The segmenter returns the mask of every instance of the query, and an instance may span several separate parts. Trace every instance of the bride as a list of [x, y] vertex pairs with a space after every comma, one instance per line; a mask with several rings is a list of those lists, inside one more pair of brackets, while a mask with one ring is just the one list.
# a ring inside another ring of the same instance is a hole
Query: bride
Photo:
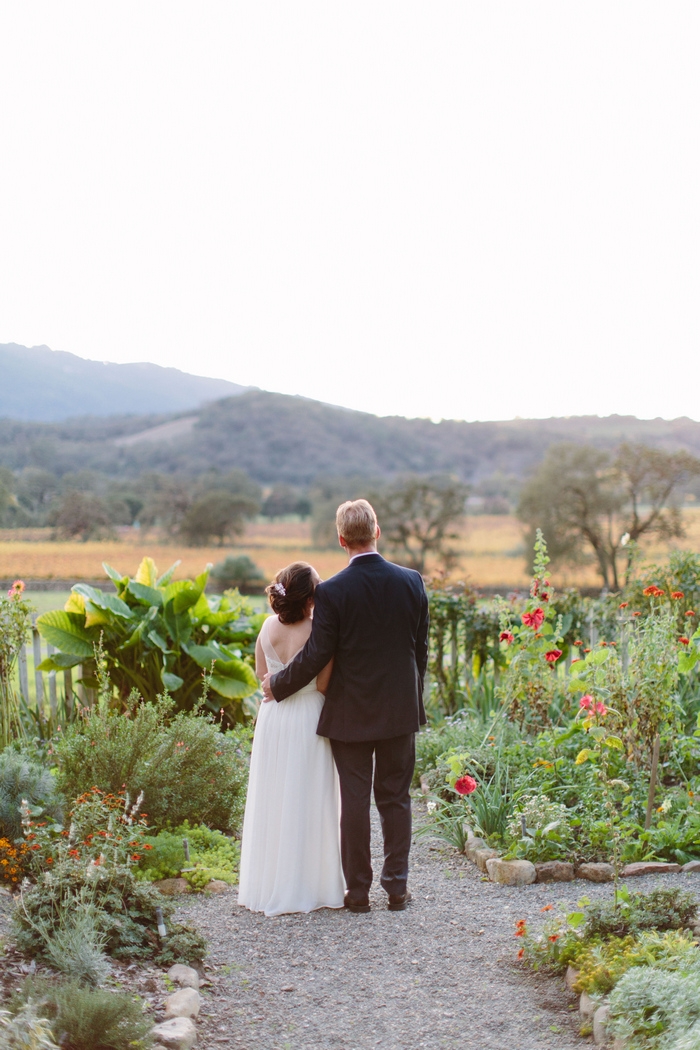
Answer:
[[[308, 685], [282, 703], [263, 703], [258, 713], [253, 744], [243, 830], [238, 904], [270, 916], [294, 912], [307, 912], [324, 907], [341, 908], [344, 902], [344, 884], [340, 857], [338, 779], [329, 740], [315, 733], [332, 669], [332, 662]], [[259, 677], [282, 670], [304, 646], [311, 632], [314, 590], [320, 579], [314, 568], [305, 562], [295, 562], [280, 571], [266, 590], [273, 613], [263, 624], [256, 646], [256, 672]]]

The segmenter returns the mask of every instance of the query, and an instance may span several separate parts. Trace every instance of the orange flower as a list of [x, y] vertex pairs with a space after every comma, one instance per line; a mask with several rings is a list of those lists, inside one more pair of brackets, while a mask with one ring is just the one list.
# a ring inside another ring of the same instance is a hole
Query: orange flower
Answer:
[[548, 904], [541, 908], [542, 913], [543, 912], [547, 912], [553, 909], [553, 905], [552, 904]]
[[689, 638], [685, 636], [680, 636], [678, 640], [679, 642], [685, 646], [689, 646], [690, 642]]
[[673, 591], [671, 594], [671, 598], [674, 599], [679, 600], [684, 598], [684, 592], [680, 591]]
[[522, 948], [518, 951], [517, 955], [517, 959], [520, 960], [523, 958], [524, 954], [524, 948]]
[[691, 609], [692, 610], [687, 610], [685, 614], [686, 617], [692, 617], [696, 615], [695, 611]]
[[627, 608], [629, 604], [628, 602], [622, 602], [624, 603], [620, 603], [619, 608], [622, 609]]
[[551, 943], [555, 943], [559, 938], [559, 934], [553, 934], [555, 935], [550, 935], [548, 939]]

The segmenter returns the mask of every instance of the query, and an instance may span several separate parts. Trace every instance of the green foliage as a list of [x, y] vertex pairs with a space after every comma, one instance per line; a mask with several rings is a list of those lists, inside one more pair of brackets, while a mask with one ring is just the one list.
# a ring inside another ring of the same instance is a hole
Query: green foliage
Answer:
[[35, 1005], [35, 1009], [47, 1020], [64, 1050], [145, 1050], [152, 1045], [152, 1023], [144, 1013], [140, 1001], [129, 994], [86, 987], [78, 981], [55, 983], [44, 980], [28, 979], [22, 988], [21, 997]]
[[48, 819], [59, 819], [61, 808], [55, 779], [48, 770], [22, 753], [9, 748], [0, 753], [0, 836], [14, 842], [21, 834], [20, 804], [24, 798], [34, 807], [39, 806]]
[[673, 930], [662, 933], [652, 930], [641, 934], [638, 938], [628, 936], [623, 938], [613, 937], [601, 943], [588, 943], [576, 958], [576, 967], [579, 971], [575, 987], [578, 992], [584, 991], [592, 995], [604, 995], [610, 992], [624, 974], [633, 966], [653, 966], [668, 970], [693, 970], [700, 972], [697, 946], [690, 932]]
[[133, 796], [143, 791], [150, 824], [159, 829], [184, 823], [204, 823], [224, 831], [237, 832], [242, 820], [251, 732], [245, 726], [223, 735], [209, 717], [182, 712], [174, 713], [172, 700], [161, 698], [156, 704], [143, 704], [132, 698], [123, 714], [97, 707], [86, 712], [83, 718], [61, 734], [54, 745], [59, 785], [66, 797], [75, 798], [94, 787], [117, 793], [125, 784]]
[[19, 700], [14, 682], [15, 670], [20, 651], [29, 633], [31, 622], [32, 606], [22, 598], [24, 583], [17, 579], [7, 594], [0, 595], [0, 749], [6, 747], [15, 739], [22, 736]]
[[534, 863], [568, 858], [572, 855], [573, 841], [573, 830], [571, 826], [571, 811], [561, 803], [553, 802], [545, 795], [526, 794], [521, 796], [515, 806], [512, 817], [507, 828], [509, 842], [508, 859], [517, 857], [530, 860]]
[[256, 516], [260, 509], [260, 502], [245, 492], [235, 493], [218, 487], [207, 492], [194, 501], [186, 510], [180, 526], [180, 532], [186, 542], [193, 546], [206, 546], [214, 536], [222, 546], [227, 537], [240, 536], [244, 533], [246, 519]]
[[672, 1041], [700, 1020], [700, 973], [671, 972], [663, 969], [642, 966], [629, 969], [613, 990], [609, 1000], [610, 1012], [608, 1030], [625, 1041], [625, 1046], [632, 1050], [666, 1050]]
[[6, 1050], [59, 1050], [58, 1044], [55, 1042], [51, 1025], [43, 1018], [38, 1015], [36, 1002], [29, 1000], [14, 1014], [7, 1010], [0, 1009], [0, 1045]]
[[[461, 585], [440, 588], [432, 587], [429, 594], [430, 610], [430, 646], [429, 673], [432, 687], [426, 703], [433, 719], [454, 715], [460, 709], [478, 708], [483, 716], [497, 705], [493, 692], [493, 678], [485, 675], [486, 661], [492, 661], [499, 667], [505, 664], [499, 643], [499, 615], [496, 607], [478, 602], [474, 590]], [[487, 690], [487, 682], [491, 683], [491, 689]]]
[[683, 929], [693, 922], [697, 914], [698, 905], [694, 893], [675, 887], [671, 888], [658, 888], [646, 893], [621, 890], [617, 904], [611, 900], [599, 900], [588, 905], [583, 935], [586, 940], [615, 936], [622, 937], [636, 935], [645, 930], [655, 930], [662, 931]]
[[211, 573], [212, 577], [224, 590], [234, 588], [259, 589], [264, 581], [263, 574], [248, 555], [231, 555], [215, 565]]
[[57, 925], [45, 936], [44, 953], [50, 965], [59, 972], [82, 983], [96, 986], [102, 984], [110, 972], [110, 966], [105, 954], [106, 936], [98, 928], [99, 917], [94, 907], [78, 905], [71, 910], [59, 913]]
[[194, 709], [203, 690], [203, 675], [207, 675], [207, 706], [214, 712], [225, 709], [229, 721], [236, 721], [251, 713], [244, 703], [259, 686], [252, 666], [255, 642], [264, 616], [252, 616], [250, 607], [235, 591], [214, 598], [205, 595], [208, 568], [194, 580], [172, 580], [176, 565], [160, 577], [152, 559], [144, 558], [134, 578], [123, 576], [105, 564], [105, 570], [116, 585], [116, 596], [85, 584], [75, 584], [64, 610], [55, 610], [41, 615], [36, 622], [42, 637], [60, 651], [42, 662], [41, 670], [60, 670], [83, 663], [95, 673], [94, 650], [102, 645], [107, 673], [122, 699], [135, 689], [149, 702], [165, 690], [171, 693], [180, 709]]
[[[240, 856], [240, 844], [219, 832], [203, 825], [193, 826], [185, 823], [172, 831], [164, 831], [155, 836], [146, 837], [145, 844], [151, 849], [144, 854], [140, 863], [140, 875], [151, 882], [182, 875], [193, 889], [203, 889], [212, 878], [235, 884], [236, 880]], [[184, 838], [188, 841], [190, 860], [186, 861], [183, 844]]]

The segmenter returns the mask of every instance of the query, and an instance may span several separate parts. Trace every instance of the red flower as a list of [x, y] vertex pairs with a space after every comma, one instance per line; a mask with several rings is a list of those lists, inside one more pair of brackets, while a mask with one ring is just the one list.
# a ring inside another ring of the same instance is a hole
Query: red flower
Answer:
[[619, 607], [621, 609], [627, 608], [629, 604], [628, 602], [624, 602], [620, 604]]
[[552, 904], [548, 904], [541, 908], [541, 911], [544, 912], [549, 911], [553, 909], [553, 905]]
[[142, 847], [145, 850], [152, 850], [154, 847], [152, 845], [148, 844], [143, 844]]
[[131, 858], [133, 861], [137, 861], [141, 859], [141, 855], [139, 854], [133, 854], [132, 853]]
[[68, 851], [69, 855], [75, 857], [75, 858], [79, 858], [80, 854], [78, 850], [76, 849], [72, 849]]
[[685, 614], [686, 617], [691, 617], [696, 615], [694, 610], [687, 610]]
[[571, 663], [572, 665], [577, 662], [582, 662], [580, 658], [576, 658], [571, 661]]
[[583, 645], [583, 642], [580, 640], [576, 640], [572, 643], [575, 647], [579, 647]]
[[523, 958], [524, 954], [524, 948], [522, 948], [518, 951], [517, 955], [517, 959], [519, 960]]
[[553, 664], [561, 657], [562, 651], [558, 649], [554, 649], [549, 651], [545, 654], [545, 658], [548, 663]]
[[514, 636], [511, 632], [507, 631], [502, 631], [499, 637], [499, 641], [501, 642], [505, 641], [507, 644], [511, 644], [514, 640]]
[[539, 607], [532, 612], [522, 614], [522, 623], [526, 626], [532, 627], [534, 630], [538, 630], [545, 620], [545, 615], [543, 610]]
[[455, 790], [461, 795], [468, 795], [477, 789], [477, 783], [475, 779], [468, 774], [457, 779], [455, 786]]
[[559, 939], [559, 935], [557, 934], [553, 934], [555, 935], [550, 935], [549, 938], [548, 938], [550, 942], [554, 943]]
[[546, 602], [549, 600], [549, 596], [547, 592], [543, 593], [540, 595], [542, 601]]
[[679, 642], [685, 646], [689, 646], [690, 642], [689, 638], [685, 636], [680, 636], [678, 640]]
[[584, 653], [590, 653], [591, 651], [591, 649], [589, 648], [585, 648], [583, 649]]
[[672, 599], [674, 599], [679, 600], [684, 598], [684, 592], [680, 591], [673, 591], [671, 594]]
[[642, 615], [640, 611], [634, 611], [632, 614], [633, 617], [638, 617]]
[[590, 710], [594, 703], [593, 697], [589, 694], [585, 694], [580, 698], [579, 705], [581, 709], [586, 710]]

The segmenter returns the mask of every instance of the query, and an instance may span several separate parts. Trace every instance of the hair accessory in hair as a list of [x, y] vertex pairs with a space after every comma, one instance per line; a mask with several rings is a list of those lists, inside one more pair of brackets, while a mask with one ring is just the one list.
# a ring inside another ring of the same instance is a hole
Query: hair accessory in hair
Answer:
[[280, 583], [274, 583], [273, 588], [280, 596], [284, 597], [286, 594], [286, 590], [284, 586]]

